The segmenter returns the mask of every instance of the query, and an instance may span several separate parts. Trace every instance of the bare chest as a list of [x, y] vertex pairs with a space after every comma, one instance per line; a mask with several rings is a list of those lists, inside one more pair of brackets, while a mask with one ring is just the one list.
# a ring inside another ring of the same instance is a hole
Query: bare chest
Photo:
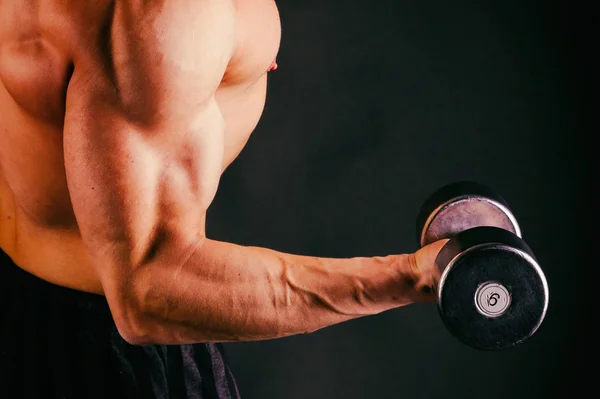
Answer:
[[[0, 171], [21, 207], [45, 225], [74, 223], [64, 168], [62, 144], [62, 122], [64, 118], [66, 90], [73, 68], [72, 50], [68, 43], [76, 41], [77, 36], [94, 34], [98, 43], [107, 42], [103, 29], [114, 1], [89, 2], [49, 0], [0, 0]], [[259, 119], [263, 109], [266, 83], [266, 73], [278, 50], [280, 41], [280, 25], [278, 12], [273, 0], [235, 0], [236, 24], [236, 47], [217, 93], [217, 99], [227, 120], [224, 168], [237, 156]]]

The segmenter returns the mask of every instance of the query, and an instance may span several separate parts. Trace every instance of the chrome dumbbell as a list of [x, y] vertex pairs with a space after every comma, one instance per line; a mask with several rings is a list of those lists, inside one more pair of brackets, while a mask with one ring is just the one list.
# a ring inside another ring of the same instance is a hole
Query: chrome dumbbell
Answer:
[[417, 220], [417, 236], [420, 247], [441, 239], [449, 239], [437, 256], [436, 262], [442, 274], [437, 288], [438, 309], [446, 328], [459, 340], [472, 347], [485, 350], [497, 350], [511, 348], [531, 337], [539, 328], [546, 314], [549, 297], [548, 285], [544, 274], [532, 250], [522, 238], [519, 224], [503, 198], [490, 187], [476, 182], [456, 182], [438, 189], [422, 204]]

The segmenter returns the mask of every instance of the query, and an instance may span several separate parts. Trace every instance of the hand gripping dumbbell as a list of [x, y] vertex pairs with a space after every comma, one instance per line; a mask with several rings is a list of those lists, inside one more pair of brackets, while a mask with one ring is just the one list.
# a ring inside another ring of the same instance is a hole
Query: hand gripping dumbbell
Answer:
[[504, 199], [488, 186], [474, 182], [457, 182], [446, 185], [434, 192], [422, 205], [417, 220], [417, 238], [421, 247], [441, 239], [449, 239], [437, 256], [436, 262], [441, 274], [437, 290], [437, 306], [445, 326], [454, 336], [467, 345], [481, 350], [497, 350], [511, 348], [531, 337], [538, 329], [546, 315], [549, 294], [546, 278], [531, 249], [521, 237], [520, 227]]

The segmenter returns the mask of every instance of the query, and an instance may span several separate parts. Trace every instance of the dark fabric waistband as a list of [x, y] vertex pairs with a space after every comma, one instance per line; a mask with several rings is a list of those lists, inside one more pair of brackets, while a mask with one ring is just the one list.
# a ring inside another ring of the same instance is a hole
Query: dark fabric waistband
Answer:
[[98, 399], [112, 398], [143, 399], [228, 399], [239, 398], [235, 380], [227, 364], [222, 344], [166, 345], [135, 346], [125, 342], [118, 332], [104, 296], [80, 291], [47, 282], [18, 267], [8, 255], [0, 249], [0, 392], [18, 392], [10, 398], [73, 399], [77, 398]]
[[0, 289], [4, 291], [8, 289], [13, 290], [18, 287], [24, 291], [35, 292], [38, 297], [50, 299], [54, 301], [64, 302], [91, 311], [96, 311], [104, 313], [109, 312], [108, 304], [104, 296], [74, 289], [58, 285], [44, 280], [19, 267], [1, 248], [0, 251]]

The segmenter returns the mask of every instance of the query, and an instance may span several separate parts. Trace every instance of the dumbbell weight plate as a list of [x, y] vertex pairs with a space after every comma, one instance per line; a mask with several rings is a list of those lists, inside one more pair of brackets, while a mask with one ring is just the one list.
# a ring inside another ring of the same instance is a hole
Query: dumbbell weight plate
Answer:
[[489, 187], [479, 183], [466, 181], [448, 184], [435, 192], [423, 203], [417, 218], [417, 241], [421, 247], [440, 239], [448, 238], [471, 227], [484, 226], [493, 226], [505, 229], [521, 237], [521, 231], [516, 219], [510, 210], [507, 203], [499, 194]]
[[532, 251], [522, 239], [507, 230], [495, 227], [484, 226], [472, 228], [453, 236], [440, 252], [436, 260], [441, 272], [441, 277], [437, 288], [439, 313], [447, 329], [462, 342], [472, 347], [485, 350], [497, 350], [511, 348], [531, 337], [539, 328], [546, 314], [548, 303], [548, 286], [544, 275]]

